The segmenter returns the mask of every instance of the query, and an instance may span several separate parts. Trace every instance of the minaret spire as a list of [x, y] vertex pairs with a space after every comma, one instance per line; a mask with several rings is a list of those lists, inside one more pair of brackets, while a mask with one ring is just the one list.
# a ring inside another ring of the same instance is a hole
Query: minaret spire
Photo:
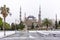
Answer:
[[39, 10], [38, 19], [38, 25], [41, 26], [41, 6], [39, 6]]
[[41, 7], [39, 5], [39, 21], [41, 21]]
[[22, 21], [21, 18], [21, 12], [22, 14], [21, 9], [21, 5], [20, 7], [20, 23]]

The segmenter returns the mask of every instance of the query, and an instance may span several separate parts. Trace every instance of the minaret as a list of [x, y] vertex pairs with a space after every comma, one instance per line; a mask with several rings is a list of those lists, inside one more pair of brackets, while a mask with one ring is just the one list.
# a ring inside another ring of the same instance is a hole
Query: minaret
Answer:
[[39, 5], [39, 9], [38, 20], [38, 25], [41, 26], [41, 7]]
[[58, 26], [57, 25], [57, 15], [56, 13], [56, 19], [55, 24], [55, 28], [56, 30]]
[[20, 23], [22, 21], [21, 18], [21, 6], [20, 9]]
[[25, 18], [24, 21], [26, 21], [26, 13], [25, 11], [24, 18]]

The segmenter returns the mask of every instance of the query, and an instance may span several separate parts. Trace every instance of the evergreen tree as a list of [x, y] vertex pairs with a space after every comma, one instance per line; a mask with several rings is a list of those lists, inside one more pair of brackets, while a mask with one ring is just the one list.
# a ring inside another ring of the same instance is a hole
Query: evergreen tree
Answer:
[[26, 27], [25, 26], [22, 21], [21, 21], [18, 28], [22, 30]]

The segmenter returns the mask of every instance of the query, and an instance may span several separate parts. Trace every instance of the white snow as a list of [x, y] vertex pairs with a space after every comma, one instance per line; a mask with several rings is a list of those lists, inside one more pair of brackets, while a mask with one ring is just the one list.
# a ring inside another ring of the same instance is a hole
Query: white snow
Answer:
[[[11, 35], [15, 33], [15, 31], [6, 31], [5, 34], [6, 32], [6, 36]], [[4, 35], [4, 31], [0, 31], [0, 38], [5, 37]]]

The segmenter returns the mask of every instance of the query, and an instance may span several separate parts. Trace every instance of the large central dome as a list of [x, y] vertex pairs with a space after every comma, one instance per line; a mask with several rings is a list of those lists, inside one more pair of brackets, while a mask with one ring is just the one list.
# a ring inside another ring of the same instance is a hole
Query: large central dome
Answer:
[[27, 17], [29, 18], [35, 18], [35, 17], [31, 15], [29, 16]]

